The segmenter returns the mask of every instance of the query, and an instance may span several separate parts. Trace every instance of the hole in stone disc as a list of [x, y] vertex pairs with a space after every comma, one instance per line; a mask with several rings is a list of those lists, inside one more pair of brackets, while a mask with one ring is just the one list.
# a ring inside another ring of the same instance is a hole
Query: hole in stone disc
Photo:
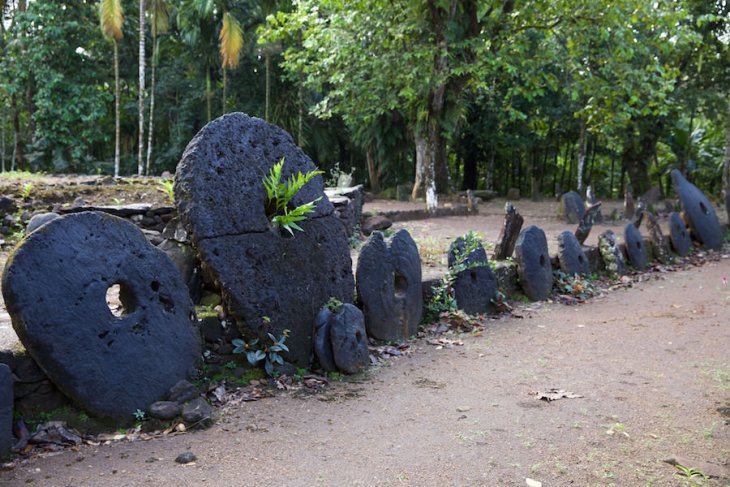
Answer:
[[157, 281], [152, 281], [151, 285], [151, 289], [156, 292], [160, 289], [160, 283]]
[[106, 302], [109, 309], [113, 316], [120, 318], [135, 311], [136, 307], [136, 302], [130, 288], [125, 283], [115, 283], [108, 288], [106, 292]]
[[700, 208], [703, 213], [703, 214], [707, 215], [709, 214], [709, 210], [707, 208], [704, 204], [703, 202], [699, 202]]
[[581, 265], [584, 261], [584, 259], [582, 255], [579, 255], [578, 258], [579, 263], [581, 263]]
[[471, 280], [472, 282], [476, 282], [477, 278], [477, 274], [475, 270], [474, 272], [473, 269], [470, 273]]
[[636, 244], [637, 249], [641, 249], [641, 242], [637, 241]]
[[541, 267], [544, 267], [546, 262], [545, 257], [544, 255], [540, 255], [539, 263]]
[[394, 278], [394, 289], [396, 297], [401, 297], [405, 296], [407, 288], [407, 282], [406, 278], [402, 275], [395, 273]]
[[358, 330], [355, 335], [355, 338], [358, 343], [362, 341], [362, 335], [360, 331]]

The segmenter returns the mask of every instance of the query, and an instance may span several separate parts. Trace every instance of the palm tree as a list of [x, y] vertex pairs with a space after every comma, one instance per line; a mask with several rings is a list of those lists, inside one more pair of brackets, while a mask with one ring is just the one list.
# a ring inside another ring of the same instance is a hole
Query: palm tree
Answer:
[[139, 126], [138, 130], [139, 134], [138, 141], [138, 175], [142, 175], [144, 170], [143, 158], [144, 146], [144, 107], [145, 85], [145, 0], [139, 0], [139, 81], [138, 104]]
[[118, 41], [123, 37], [122, 26], [124, 21], [121, 0], [101, 0], [100, 5], [100, 20], [101, 28], [105, 36], [112, 41], [114, 50], [115, 95], [115, 143], [114, 176], [119, 177], [120, 155], [120, 94], [119, 71]]
[[169, 12], [166, 0], [151, 0], [148, 7], [150, 14], [150, 24], [153, 42], [152, 69], [151, 73], [149, 121], [146, 162], [146, 174], [150, 175], [150, 163], [153, 143], [154, 115], [155, 97], [156, 69], [159, 62], [159, 40], [158, 35], [167, 33], [169, 26]]
[[223, 113], [227, 113], [227, 68], [235, 69], [238, 65], [240, 60], [240, 54], [243, 47], [243, 34], [239, 23], [235, 17], [229, 12], [225, 12], [222, 21], [222, 27], [219, 35], [220, 45], [220, 52], [222, 61], [223, 81]]

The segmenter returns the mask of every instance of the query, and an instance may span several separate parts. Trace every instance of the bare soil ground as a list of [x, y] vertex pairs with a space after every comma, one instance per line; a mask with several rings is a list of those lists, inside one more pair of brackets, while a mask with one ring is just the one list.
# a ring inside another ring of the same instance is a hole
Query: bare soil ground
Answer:
[[[347, 382], [333, 382], [322, 391], [306, 393], [306, 388], [282, 391], [273, 397], [221, 408], [217, 423], [208, 430], [154, 439], [87, 446], [23, 460], [10, 470], [0, 472], [0, 485], [84, 486], [199, 485], [239, 486], [273, 484], [297, 486], [388, 485], [435, 486], [447, 485], [524, 486], [529, 478], [548, 486], [652, 486], [730, 485], [730, 480], [686, 478], [664, 460], [674, 456], [686, 467], [730, 477], [730, 417], [724, 414], [730, 407], [730, 289], [722, 280], [730, 274], [730, 247], [712, 255], [703, 267], [631, 277], [633, 282], [576, 307], [544, 302], [521, 305], [512, 315], [488, 321], [482, 332], [449, 336], [445, 346], [435, 346], [420, 338], [410, 343], [410, 352]], [[482, 207], [480, 216], [403, 223], [422, 245], [442, 248], [457, 235], [474, 229], [493, 242], [500, 230], [503, 200]], [[527, 223], [544, 228], [550, 241], [566, 226], [554, 219], [554, 204], [517, 203]], [[557, 388], [583, 397], [545, 402], [533, 394]], [[186, 450], [197, 455], [196, 463], [177, 465], [175, 457]], [[441, 267], [434, 256], [434, 270]]]

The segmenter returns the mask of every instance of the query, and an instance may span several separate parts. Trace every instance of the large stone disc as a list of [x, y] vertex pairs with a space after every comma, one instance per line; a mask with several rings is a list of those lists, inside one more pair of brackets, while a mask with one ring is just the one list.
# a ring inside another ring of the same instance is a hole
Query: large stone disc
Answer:
[[624, 242], [625, 242], [628, 259], [631, 265], [639, 271], [645, 271], [647, 264], [647, 255], [643, 237], [634, 224], [630, 223], [625, 226], [624, 231]]
[[[138, 228], [124, 219], [100, 213], [85, 212], [65, 216], [45, 224], [27, 237], [9, 258], [2, 279], [2, 292], [15, 329], [23, 344], [42, 369], [61, 390], [88, 411], [98, 416], [131, 419], [133, 412], [161, 399], [176, 382], [187, 377], [196, 364], [201, 351], [194, 310], [186, 286], [173, 262], [160, 250], [150, 245]], [[114, 285], [118, 285], [124, 312], [116, 316], [107, 303], [107, 292]]]
[[354, 287], [348, 241], [344, 225], [333, 213], [333, 207], [324, 192], [324, 183], [321, 175], [316, 176], [297, 193], [290, 204], [295, 207], [320, 198], [313, 213], [298, 224], [304, 229], [293, 236], [272, 231], [266, 210], [267, 197], [263, 179], [277, 162], [284, 159], [282, 177], [287, 178], [299, 172], [306, 173], [317, 168], [285, 131], [262, 120], [239, 113], [232, 113], [219, 118], [205, 126], [189, 144], [177, 169], [175, 180], [176, 206], [205, 267], [220, 287], [228, 311], [244, 333], [261, 335], [268, 331], [278, 337], [286, 328], [292, 332], [288, 341], [290, 352], [285, 358], [306, 367], [311, 357], [315, 315], [332, 296], [345, 303], [352, 302]]
[[558, 246], [559, 264], [562, 271], [568, 274], [573, 274], [586, 275], [590, 273], [590, 267], [589, 262], [578, 240], [572, 232], [567, 230], [562, 232], [557, 236]]
[[520, 284], [528, 298], [535, 301], [548, 299], [552, 289], [553, 276], [546, 238], [543, 230], [533, 225], [522, 230], [518, 238], [515, 248], [515, 254]]
[[687, 255], [691, 249], [692, 243], [685, 223], [679, 214], [675, 212], [672, 212], [669, 217], [670, 241], [672, 247], [679, 256], [683, 257]]
[[674, 188], [680, 200], [684, 212], [687, 217], [690, 228], [693, 236], [703, 247], [718, 250], [722, 245], [723, 238], [722, 231], [717, 215], [712, 204], [703, 193], [694, 185], [686, 180], [679, 170], [676, 169], [671, 172]]

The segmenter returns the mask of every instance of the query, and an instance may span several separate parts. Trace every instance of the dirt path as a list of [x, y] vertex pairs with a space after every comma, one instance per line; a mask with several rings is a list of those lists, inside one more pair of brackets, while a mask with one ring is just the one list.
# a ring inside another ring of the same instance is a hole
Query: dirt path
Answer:
[[[730, 425], [716, 409], [730, 405], [730, 289], [723, 286], [721, 277], [730, 275], [730, 257], [694, 269], [661, 275], [578, 306], [537, 303], [521, 311], [521, 317], [492, 321], [481, 336], [462, 336], [463, 346], [439, 349], [420, 341], [414, 343], [415, 352], [369, 373], [360, 383], [334, 383], [325, 394], [305, 396], [288, 393], [231, 409], [210, 430], [149, 441], [87, 447], [29, 461], [10, 471], [0, 472], [0, 485], [86, 486], [189, 485], [292, 485], [524, 486], [528, 477], [542, 482], [544, 486], [588, 485], [645, 486], [692, 485], [674, 474], [679, 470], [661, 461], [673, 455], [720, 465], [730, 460]], [[558, 387], [585, 397], [546, 403], [529, 393]], [[178, 454], [189, 450], [197, 456], [197, 463], [182, 466], [173, 461]], [[723, 486], [730, 482], [713, 480], [703, 484]]]

